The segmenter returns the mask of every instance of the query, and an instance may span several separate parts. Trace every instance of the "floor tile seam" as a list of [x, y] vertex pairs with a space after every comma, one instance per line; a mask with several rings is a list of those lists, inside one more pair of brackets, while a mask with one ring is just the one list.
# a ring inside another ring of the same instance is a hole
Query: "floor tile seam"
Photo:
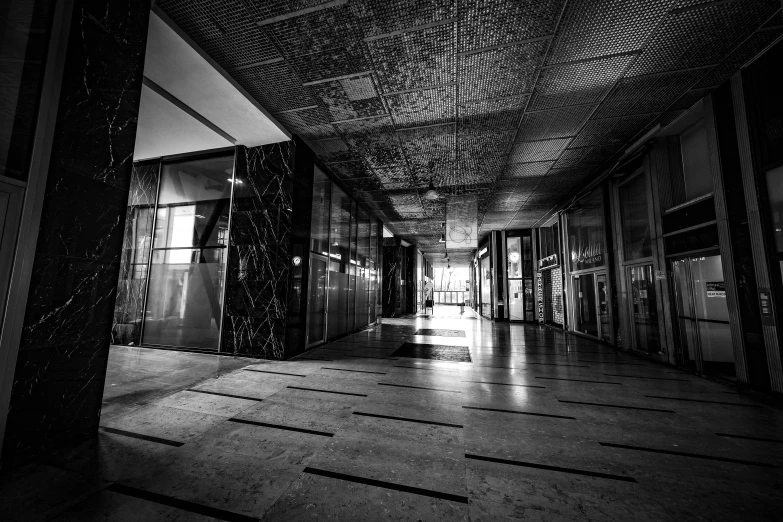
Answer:
[[567, 420], [578, 420], [577, 417], [534, 412], [530, 412], [515, 410], [508, 410], [496, 408], [487, 408], [476, 406], [469, 406], [463, 405], [462, 408], [464, 409], [504, 413], [516, 414], [549, 418], [555, 418]]
[[385, 383], [379, 382], [376, 384], [383, 386], [399, 387], [404, 388], [419, 389], [431, 391], [436, 391], [452, 393], [462, 393], [462, 391], [456, 390], [451, 390], [435, 388], [423, 387], [419, 386], [405, 385], [393, 383]]
[[241, 369], [244, 371], [248, 371], [256, 373], [263, 373], [281, 375], [301, 377], [306, 377], [309, 375], [300, 374], [296, 374], [281, 372], [276, 372], [261, 370], [246, 368]]
[[227, 422], [263, 427], [274, 429], [303, 433], [317, 436], [328, 437], [334, 437], [335, 433], [316, 430], [287, 425], [257, 421], [250, 419], [245, 419], [237, 417], [227, 418]]
[[680, 401], [687, 402], [695, 402], [699, 403], [723, 405], [747, 407], [759, 409], [767, 409], [764, 405], [744, 403], [733, 403], [729, 402], [715, 401], [696, 399], [676, 397], [659, 396], [655, 395], [649, 395], [643, 394], [644, 397], [651, 398]]
[[[469, 497], [466, 495], [460, 495], [433, 490], [416, 486], [409, 486], [393, 482], [376, 479], [372, 479], [360, 476], [331, 471], [307, 466], [303, 471], [303, 473], [351, 482], [423, 496], [465, 504], [469, 504]], [[465, 483], [466, 492], [467, 494], [467, 483]]]
[[201, 390], [193, 388], [189, 388], [183, 391], [188, 391], [201, 394], [208, 395], [212, 395], [222, 397], [259, 402], [263, 401], [263, 398], [258, 398], [246, 396], [243, 396], [208, 390]]
[[666, 454], [676, 456], [723, 462], [768, 468], [773, 469], [780, 469], [777, 465], [764, 462], [749, 461], [741, 459], [734, 459], [710, 455], [685, 452], [654, 448], [598, 441], [601, 446], [606, 447], [621, 449], [659, 454]]
[[675, 410], [670, 410], [637, 406], [621, 405], [605, 403], [598, 403], [582, 401], [577, 401], [555, 398], [558, 402], [566, 404], [577, 404], [591, 406], [607, 407], [611, 408], [630, 409], [646, 411], [652, 411], [656, 412], [677, 414]]
[[474, 460], [509, 465], [531, 468], [592, 477], [627, 482], [638, 483], [635, 478], [626, 476], [573, 468], [569, 468], [537, 463], [492, 457], [470, 453], [466, 453], [464, 457], [468, 460]]
[[143, 489], [125, 485], [115, 481], [103, 490], [125, 495], [181, 510], [230, 522], [243, 522], [258, 521], [258, 518], [186, 500], [180, 499], [176, 497], [148, 491]]
[[157, 443], [174, 447], [180, 447], [186, 444], [185, 442], [148, 435], [145, 434], [101, 425], [99, 427], [99, 431], [112, 434], [119, 435], [146, 441]]
[[777, 439], [761, 437], [747, 436], [731, 434], [716, 432], [715, 435], [719, 436], [733, 439], [748, 440], [760, 442], [773, 443], [783, 444], [783, 439]]

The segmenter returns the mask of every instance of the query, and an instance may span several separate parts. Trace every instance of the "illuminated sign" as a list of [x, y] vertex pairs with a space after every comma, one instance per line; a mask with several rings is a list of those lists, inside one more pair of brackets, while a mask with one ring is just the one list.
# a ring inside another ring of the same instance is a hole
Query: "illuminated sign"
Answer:
[[546, 257], [539, 260], [539, 269], [545, 269], [554, 267], [558, 266], [558, 259], [556, 253]]
[[300, 266], [302, 261], [302, 258], [299, 256], [295, 256], [292, 258], [292, 262], [293, 266]]
[[487, 253], [488, 249], [488, 247], [485, 247], [479, 251], [478, 256], [481, 257]]

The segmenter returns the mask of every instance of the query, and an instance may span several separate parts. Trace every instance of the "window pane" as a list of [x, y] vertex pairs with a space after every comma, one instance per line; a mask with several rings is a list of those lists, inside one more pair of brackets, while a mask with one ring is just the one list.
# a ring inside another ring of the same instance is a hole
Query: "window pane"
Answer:
[[217, 349], [222, 314], [223, 284], [225, 265], [226, 238], [233, 171], [233, 155], [164, 164], [162, 170], [157, 219], [154, 236], [152, 260], [142, 342], [148, 344]]
[[766, 179], [773, 232], [776, 248], [778, 252], [783, 252], [783, 165], [766, 173]]
[[626, 260], [632, 260], [652, 256], [648, 209], [645, 180], [645, 174], [640, 174], [619, 188], [624, 250]]
[[698, 124], [682, 133], [680, 137], [681, 149], [685, 186], [686, 201], [713, 192], [706, 128], [702, 119]]
[[580, 207], [569, 211], [567, 220], [570, 255], [570, 269], [575, 271], [604, 266], [603, 254], [604, 249], [603, 240], [604, 235], [603, 226], [603, 216], [602, 195], [600, 191], [595, 193], [591, 197], [581, 201]]
[[522, 262], [521, 241], [521, 237], [507, 237], [507, 278], [517, 278], [522, 277]]
[[348, 311], [349, 283], [348, 267], [350, 256], [351, 199], [338, 187], [334, 184], [331, 195], [330, 246], [329, 252], [330, 260], [328, 313], [328, 322], [327, 331], [329, 339], [345, 334], [348, 330]]
[[314, 174], [313, 198], [312, 207], [311, 230], [311, 251], [328, 255], [329, 227], [329, 220], [331, 181], [318, 167], [314, 167]]

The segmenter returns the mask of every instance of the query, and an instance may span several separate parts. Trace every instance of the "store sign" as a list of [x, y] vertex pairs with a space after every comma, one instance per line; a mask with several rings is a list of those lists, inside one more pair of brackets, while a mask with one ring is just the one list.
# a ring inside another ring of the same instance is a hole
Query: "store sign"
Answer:
[[478, 200], [476, 195], [463, 195], [461, 196], [448, 196], [446, 203], [445, 237], [446, 241], [446, 250], [465, 249], [473, 249], [478, 247]]
[[759, 293], [759, 304], [761, 315], [761, 324], [775, 326], [773, 308], [770, 289], [764, 288], [759, 288], [758, 295]]
[[571, 259], [572, 263], [577, 270], [584, 268], [590, 268], [603, 265], [602, 250], [603, 252], [602, 244], [599, 242], [591, 243], [581, 246], [577, 245], [575, 249], [571, 251]]
[[302, 259], [300, 256], [294, 256], [292, 259], [292, 264], [297, 267], [301, 265]]
[[541, 274], [539, 272], [537, 279], [537, 284], [538, 306], [538, 317], [539, 323], [544, 323], [545, 319], [544, 309], [543, 294], [543, 282]]
[[546, 257], [540, 260], [539, 261], [539, 269], [544, 269], [553, 267], [558, 266], [558, 259], [556, 253]]
[[478, 256], [481, 257], [487, 253], [488, 251], [488, 247], [485, 247], [478, 252]]
[[726, 298], [725, 282], [721, 281], [722, 282], [706, 282], [707, 294], [707, 298]]

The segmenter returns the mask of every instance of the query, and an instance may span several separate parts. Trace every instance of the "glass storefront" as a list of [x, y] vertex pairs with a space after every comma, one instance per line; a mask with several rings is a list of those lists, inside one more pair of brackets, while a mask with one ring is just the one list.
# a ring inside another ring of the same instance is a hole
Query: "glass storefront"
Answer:
[[532, 254], [532, 238], [530, 232], [524, 232], [518, 236], [508, 233], [506, 240], [507, 270], [509, 314], [509, 321], [534, 321], [534, 308]]
[[223, 285], [226, 257], [228, 221], [233, 175], [233, 154], [207, 158], [163, 164], [155, 220], [145, 313], [143, 320], [142, 343], [149, 345], [171, 346], [218, 350], [223, 302]]
[[326, 174], [316, 166], [314, 176], [314, 190], [312, 208], [311, 237], [311, 261], [310, 296], [306, 346], [312, 346], [336, 338], [376, 322], [376, 306], [379, 302], [378, 291], [378, 223], [369, 212], [330, 180]]
[[487, 318], [492, 318], [492, 275], [490, 267], [490, 257], [488, 254], [481, 258], [479, 263], [480, 265], [480, 309], [481, 315]]
[[636, 350], [649, 354], [658, 354], [661, 350], [659, 324], [657, 308], [657, 298], [652, 264], [646, 264], [627, 268], [627, 274], [629, 283], [631, 306], [632, 331], [634, 346]]
[[611, 342], [611, 323], [609, 301], [609, 287], [605, 270], [606, 260], [603, 196], [603, 192], [599, 190], [579, 201], [578, 205], [568, 211], [567, 217], [569, 260], [569, 268], [572, 275], [570, 292], [573, 305], [573, 317], [572, 330]]
[[619, 187], [620, 205], [624, 255], [626, 261], [652, 257], [652, 250], [645, 175], [641, 173]]
[[[286, 288], [278, 283], [269, 288], [269, 277], [284, 263], [308, 269], [309, 288], [302, 289], [307, 297], [306, 334], [302, 347], [310, 347], [375, 323], [377, 305], [380, 301], [378, 278], [378, 247], [379, 221], [330, 180], [322, 170], [314, 168], [309, 260], [292, 253], [290, 259], [280, 260], [278, 252], [283, 245], [273, 244], [274, 238], [260, 245], [230, 244], [229, 228], [241, 236], [246, 228], [252, 228], [251, 234], [266, 234], [256, 227], [269, 226], [267, 222], [248, 221], [249, 213], [236, 211], [238, 195], [252, 188], [252, 182], [234, 173], [234, 151], [197, 155], [179, 160], [146, 162], [134, 165], [133, 187], [129, 199], [113, 334], [116, 343], [219, 351], [233, 348], [231, 342], [247, 331], [237, 332], [235, 325], [253, 313], [248, 291], [274, 302], [285, 297]], [[230, 281], [235, 281], [243, 291], [233, 291]], [[289, 284], [285, 275], [279, 283]], [[273, 216], [269, 222], [279, 223]]]
[[728, 379], [735, 379], [735, 366], [722, 264], [720, 255], [712, 255], [677, 259], [672, 261], [672, 270], [674, 274], [676, 311], [679, 325], [678, 363], [695, 371]]

